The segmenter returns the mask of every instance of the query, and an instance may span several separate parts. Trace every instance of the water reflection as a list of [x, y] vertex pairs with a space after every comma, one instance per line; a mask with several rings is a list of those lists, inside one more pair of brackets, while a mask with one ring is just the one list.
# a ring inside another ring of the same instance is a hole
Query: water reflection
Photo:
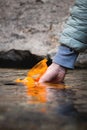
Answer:
[[[69, 95], [69, 97], [68, 99], [68, 95], [72, 94], [71, 95], [71, 97], [73, 93], [71, 92], [70, 87], [63, 84], [59, 84], [45, 83], [37, 83], [33, 85], [26, 84], [27, 94], [28, 100], [28, 104], [40, 104], [41, 106], [42, 107], [38, 107], [38, 111], [44, 112], [47, 113], [45, 112], [52, 114], [52, 113], [57, 114], [63, 116], [76, 116], [77, 112], [73, 105], [73, 103]], [[49, 107], [50, 105], [50, 109]]]
[[31, 86], [27, 86], [27, 96], [31, 99], [29, 99], [28, 103], [33, 103], [31, 104], [38, 103], [46, 103], [47, 101], [47, 94], [46, 87], [42, 85], [37, 84], [39, 85]]
[[35, 82], [37, 83], [33, 84], [26, 83], [27, 95], [29, 98], [28, 104], [29, 103], [33, 103], [31, 104], [38, 103], [45, 103], [49, 101], [49, 100], [52, 96], [51, 89], [57, 89], [62, 90], [60, 89], [64, 90], [64, 89], [69, 87], [67, 86], [66, 86], [63, 84], [58, 84], [44, 83], [39, 83]]
[[[15, 85], [12, 81], [18, 77], [22, 77], [22, 79], [25, 77], [27, 70], [2, 70], [1, 68], [0, 72], [2, 72], [0, 74], [2, 78], [0, 78], [0, 129], [7, 130], [7, 128], [12, 130], [17, 129], [23, 130], [25, 129], [27, 130], [35, 128], [36, 129], [43, 130], [86, 130], [87, 128], [87, 105], [86, 101], [87, 97], [86, 94], [87, 88], [86, 90], [87, 82], [86, 84], [87, 71], [76, 71], [73, 73], [68, 73], [66, 79], [66, 83], [70, 86], [67, 86], [63, 84], [50, 84], [44, 83], [46, 84], [40, 84], [36, 83], [34, 84], [30, 84], [26, 83], [26, 85], [16, 84]], [[84, 75], [81, 74], [85, 73], [84, 74]], [[84, 77], [84, 78], [81, 77], [85, 76]]]
[[[59, 84], [45, 83], [37, 83], [33, 85], [31, 85], [27, 84], [26, 86], [27, 92], [26, 90], [27, 94], [26, 92], [28, 99], [28, 104], [37, 104], [38, 107], [37, 111], [40, 112], [50, 115], [55, 115], [59, 117], [60, 116], [62, 118], [67, 117], [67, 119], [68, 119], [73, 118], [77, 120], [79, 119], [79, 121], [85, 119], [83, 118], [87, 116], [83, 116], [84, 114], [85, 113], [80, 113], [76, 107], [76, 106], [73, 101], [72, 97], [75, 96], [75, 93], [72, 91], [70, 86], [67, 86], [63, 84]], [[72, 119], [70, 120], [74, 121]]]

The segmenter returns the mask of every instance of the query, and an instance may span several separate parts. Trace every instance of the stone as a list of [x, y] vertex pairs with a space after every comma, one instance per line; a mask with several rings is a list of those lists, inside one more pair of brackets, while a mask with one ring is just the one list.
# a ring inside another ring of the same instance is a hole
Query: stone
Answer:
[[[59, 43], [53, 41], [56, 36], [57, 38], [57, 40], [62, 29], [63, 21], [64, 23], [65, 19], [69, 13], [69, 8], [73, 3], [74, 0], [68, 1], [67, 2], [59, 0], [38, 0], [38, 1], [42, 1], [44, 4], [41, 3], [36, 0], [16, 0], [18, 1], [12, 0], [6, 0], [5, 2], [2, 0], [0, 0], [0, 6], [1, 4], [0, 11], [0, 51], [8, 51], [12, 49], [21, 50], [28, 50], [35, 54], [40, 55], [40, 54], [45, 55], [47, 55], [48, 51], [49, 51], [54, 48]], [[63, 5], [64, 3], [64, 7]]]
[[79, 54], [79, 55], [76, 62], [75, 67], [78, 68], [87, 68], [87, 52], [86, 52]]
[[26, 51], [21, 50], [17, 50], [14, 49], [10, 50], [6, 52], [0, 52], [0, 67], [9, 68], [29, 68], [33, 67], [33, 66], [44, 58], [47, 58], [48, 60], [47, 64], [50, 65], [52, 61], [51, 60], [50, 56], [49, 55], [47, 56], [41, 56], [33, 54], [29, 51], [25, 50]]
[[[24, 51], [28, 51], [35, 55], [40, 56], [45, 56], [50, 55], [51, 59], [52, 59], [55, 54], [57, 50], [57, 46], [59, 46], [59, 38], [66, 20], [69, 14], [69, 11], [74, 2], [74, 0], [66, 0], [68, 1], [62, 0], [24, 0], [4, 0], [6, 1], [0, 0], [0, 51], [1, 53], [0, 54], [2, 54], [2, 51], [5, 52], [9, 53], [13, 51], [12, 50], [18, 51], [18, 50], [24, 53]], [[86, 54], [80, 54], [79, 58], [77, 60], [76, 66], [81, 67], [87, 66], [87, 58]], [[17, 58], [18, 60], [17, 53], [15, 57], [14, 55], [14, 59]], [[23, 58], [21, 54], [22, 60]], [[20, 63], [20, 58], [19, 61]], [[84, 62], [83, 60], [84, 58]]]

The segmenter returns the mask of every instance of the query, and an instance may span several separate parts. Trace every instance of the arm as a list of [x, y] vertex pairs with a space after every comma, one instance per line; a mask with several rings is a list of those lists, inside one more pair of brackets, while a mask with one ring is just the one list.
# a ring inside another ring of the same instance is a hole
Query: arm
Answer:
[[39, 82], [49, 82], [58, 83], [63, 81], [66, 73], [67, 69], [73, 69], [74, 67], [75, 62], [78, 55], [78, 53], [65, 46], [61, 45], [58, 50], [58, 51], [55, 56], [53, 60], [53, 62], [48, 68], [46, 72], [41, 78]]
[[72, 69], [74, 68], [74, 65], [79, 52], [83, 51], [83, 50], [87, 49], [87, 0], [76, 0], [76, 2], [71, 12], [70, 16], [67, 21], [64, 29], [61, 35], [60, 40], [61, 46], [60, 46], [58, 51], [53, 60], [53, 63], [48, 68], [45, 74], [41, 77], [40, 82], [53, 82], [57, 83], [63, 81], [66, 73], [66, 70], [67, 68]]

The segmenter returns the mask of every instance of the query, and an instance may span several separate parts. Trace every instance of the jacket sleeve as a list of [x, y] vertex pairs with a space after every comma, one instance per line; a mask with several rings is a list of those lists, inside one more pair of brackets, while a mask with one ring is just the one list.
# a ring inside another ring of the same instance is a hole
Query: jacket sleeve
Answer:
[[78, 52], [75, 51], [71, 49], [70, 48], [63, 45], [61, 45], [58, 49], [58, 50], [54, 58], [53, 57], [53, 62], [62, 66], [69, 69], [74, 69], [74, 65], [78, 55]]
[[65, 25], [65, 27], [62, 33], [60, 38], [60, 42], [61, 44], [71, 48], [79, 52], [84, 51], [86, 48], [87, 50], [87, 0], [76, 0], [76, 2], [72, 9], [71, 14], [70, 12], [70, 16], [67, 21]]

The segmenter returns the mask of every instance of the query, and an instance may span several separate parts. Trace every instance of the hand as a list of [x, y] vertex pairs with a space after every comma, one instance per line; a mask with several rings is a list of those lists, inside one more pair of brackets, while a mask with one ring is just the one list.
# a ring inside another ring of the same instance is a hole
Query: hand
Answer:
[[55, 63], [52, 63], [48, 68], [44, 75], [40, 78], [39, 83], [48, 82], [56, 83], [63, 82], [66, 72], [66, 68], [63, 67]]

